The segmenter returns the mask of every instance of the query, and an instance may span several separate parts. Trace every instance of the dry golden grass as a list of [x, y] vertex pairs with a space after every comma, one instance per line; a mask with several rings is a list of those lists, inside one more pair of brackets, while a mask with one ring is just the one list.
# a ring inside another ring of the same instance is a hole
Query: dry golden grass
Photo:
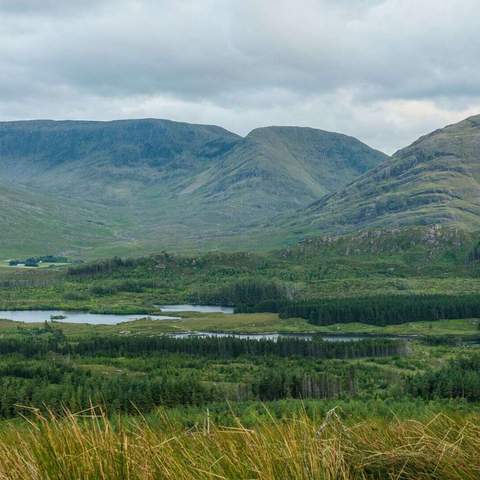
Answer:
[[480, 479], [480, 416], [456, 420], [440, 415], [427, 422], [370, 420], [352, 425], [344, 424], [333, 410], [320, 425], [305, 415], [279, 422], [273, 419], [263, 422], [254, 429], [248, 429], [239, 424], [232, 429], [208, 424], [194, 430], [183, 430], [173, 425], [166, 416], [159, 426], [154, 427], [143, 419], [119, 423], [114, 428], [104, 415], [75, 415], [67, 413], [65, 417], [36, 418], [27, 428], [11, 427], [0, 433], [0, 478], [12, 480], [39, 479], [71, 480], [80, 479], [133, 479], [137, 480], [164, 479], [184, 480], [199, 479], [303, 479], [340, 480], [373, 479], [384, 480], [463, 479], [476, 480]]

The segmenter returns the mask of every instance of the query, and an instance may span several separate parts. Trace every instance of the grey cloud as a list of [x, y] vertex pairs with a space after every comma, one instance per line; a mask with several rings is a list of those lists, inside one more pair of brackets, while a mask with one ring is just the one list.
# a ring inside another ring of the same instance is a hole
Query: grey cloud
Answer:
[[29, 16], [62, 15], [70, 13], [80, 13], [86, 9], [101, 5], [112, 0], [69, 0], [65, 1], [53, 0], [0, 0], [0, 13], [10, 15]]
[[[164, 0], [68, 1], [0, 0], [0, 116], [4, 119], [12, 118], [89, 116], [93, 118], [123, 117], [128, 115], [167, 116], [183, 120], [221, 123], [242, 133], [261, 124], [309, 124], [316, 127], [347, 131], [390, 151], [415, 138], [437, 121], [436, 127], [480, 106], [480, 36], [478, 29], [480, 6], [477, 0], [401, 0]], [[382, 134], [377, 133], [382, 126], [387, 130]]]

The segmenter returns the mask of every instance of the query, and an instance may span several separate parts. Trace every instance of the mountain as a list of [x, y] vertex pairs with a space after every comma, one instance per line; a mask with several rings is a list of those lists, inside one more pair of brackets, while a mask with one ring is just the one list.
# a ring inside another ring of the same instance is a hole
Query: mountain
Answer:
[[324, 196], [283, 223], [283, 229], [293, 229], [299, 234], [326, 232], [344, 233], [369, 228], [439, 224], [456, 226], [471, 231], [480, 230], [480, 116], [474, 116], [454, 125], [447, 126], [421, 138], [408, 147], [396, 152], [392, 158], [377, 166], [336, 192]]
[[104, 199], [121, 202], [131, 193], [154, 183], [181, 182], [184, 175], [194, 175], [196, 171], [209, 166], [214, 158], [230, 149], [241, 138], [221, 128], [212, 126], [181, 124], [164, 120], [128, 120], [109, 122], [67, 121], [0, 122], [0, 178], [34, 186], [53, 188], [73, 194], [85, 195], [85, 188], [91, 193]]
[[[248, 203], [248, 197], [253, 190], [258, 194], [254, 205], [258, 208], [273, 207], [276, 202], [280, 201], [283, 208], [291, 208], [297, 205], [304, 205], [321, 195], [335, 191], [349, 181], [385, 160], [386, 156], [355, 139], [342, 134], [327, 132], [310, 128], [288, 127], [267, 127], [253, 130], [226, 155], [222, 158], [218, 170], [207, 185], [211, 197], [225, 199], [234, 196], [243, 200], [243, 204]], [[261, 191], [262, 198], [258, 197]]]
[[[40, 121], [0, 122], [0, 200], [5, 206], [0, 227], [7, 235], [0, 250], [0, 258], [7, 252], [24, 252], [29, 254], [66, 253], [74, 255], [98, 255], [127, 252], [132, 254], [162, 249], [258, 248], [257, 241], [249, 232], [252, 225], [306, 206], [320, 196], [333, 192], [389, 157], [351, 137], [309, 128], [287, 127], [258, 128], [244, 138], [217, 126], [199, 125], [152, 119], [103, 122], [83, 121]], [[18, 238], [26, 234], [30, 240], [18, 243]]]

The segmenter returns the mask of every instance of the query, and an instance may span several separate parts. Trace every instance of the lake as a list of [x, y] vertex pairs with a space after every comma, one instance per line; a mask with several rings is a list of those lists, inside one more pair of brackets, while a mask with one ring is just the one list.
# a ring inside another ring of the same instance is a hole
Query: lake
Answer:
[[55, 319], [56, 322], [74, 323], [78, 323], [112, 325], [144, 318], [148, 318], [154, 320], [178, 320], [179, 317], [158, 315], [134, 314], [123, 315], [117, 314], [99, 314], [77, 311], [41, 310], [26, 310], [24, 311], [0, 311], [0, 319], [5, 319], [29, 323], [40, 323], [46, 321], [50, 321], [52, 316], [64, 316], [67, 318], [61, 319]]
[[177, 312], [192, 312], [209, 313], [213, 313], [234, 314], [234, 308], [232, 307], [219, 306], [203, 305], [195, 305], [185, 304], [183, 305], [155, 305], [156, 308], [160, 308], [162, 312], [168, 312], [166, 313]]

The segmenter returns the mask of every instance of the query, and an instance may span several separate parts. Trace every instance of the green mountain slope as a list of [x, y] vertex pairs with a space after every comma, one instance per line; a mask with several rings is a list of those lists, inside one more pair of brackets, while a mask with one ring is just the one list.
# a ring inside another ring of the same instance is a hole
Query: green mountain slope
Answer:
[[471, 230], [480, 230], [480, 116], [475, 116], [422, 137], [410, 146], [397, 152], [391, 159], [376, 167], [338, 191], [322, 198], [285, 223], [283, 227], [305, 233], [322, 231], [342, 233], [367, 228], [389, 226], [448, 224]]
[[11, 187], [0, 184], [0, 224], [1, 228], [0, 243], [0, 251], [3, 258], [10, 258], [20, 254], [28, 255], [32, 252], [45, 251], [63, 251], [66, 255], [76, 254], [80, 251], [87, 252], [101, 247], [106, 238], [111, 245], [122, 243], [126, 240], [119, 220], [114, 218], [106, 207], [86, 201], [80, 204], [70, 198], [60, 195], [54, 195], [24, 187]]
[[[374, 150], [356, 139], [345, 135], [308, 128], [290, 127], [267, 127], [253, 130], [243, 141], [238, 143], [222, 160], [217, 171], [204, 190], [206, 195], [224, 200], [234, 197], [245, 205], [250, 203], [255, 208], [274, 207], [275, 201], [280, 206], [279, 210], [309, 203], [320, 196], [336, 190], [362, 173], [384, 161], [387, 157], [382, 153]], [[250, 198], [252, 190], [257, 193], [254, 199]]]
[[191, 176], [212, 164], [214, 158], [231, 148], [241, 137], [215, 126], [181, 124], [164, 120], [151, 120], [147, 119], [106, 122], [50, 121], [0, 122], [0, 178], [10, 178], [18, 183], [47, 188], [53, 187], [57, 190], [84, 196], [86, 190], [95, 196], [113, 202], [122, 202], [138, 190], [154, 183], [168, 185], [174, 188], [181, 184], [185, 175]]
[[[255, 130], [244, 138], [216, 126], [196, 125], [160, 120], [146, 119], [106, 122], [52, 121], [0, 122], [0, 185], [14, 185], [28, 195], [36, 193], [35, 203], [45, 212], [46, 218], [40, 224], [32, 211], [32, 242], [20, 252], [35, 254], [49, 252], [58, 253], [73, 249], [81, 255], [152, 251], [164, 248], [178, 250], [224, 248], [258, 248], [257, 241], [250, 233], [250, 226], [307, 205], [323, 194], [336, 190], [388, 157], [351, 137], [312, 129], [289, 127], [268, 127]], [[16, 251], [16, 232], [21, 233], [14, 223], [9, 223], [9, 234], [3, 251]], [[29, 222], [28, 211], [24, 213], [25, 223]], [[6, 214], [14, 209], [10, 201]], [[270, 238], [272, 245], [279, 239]]]

